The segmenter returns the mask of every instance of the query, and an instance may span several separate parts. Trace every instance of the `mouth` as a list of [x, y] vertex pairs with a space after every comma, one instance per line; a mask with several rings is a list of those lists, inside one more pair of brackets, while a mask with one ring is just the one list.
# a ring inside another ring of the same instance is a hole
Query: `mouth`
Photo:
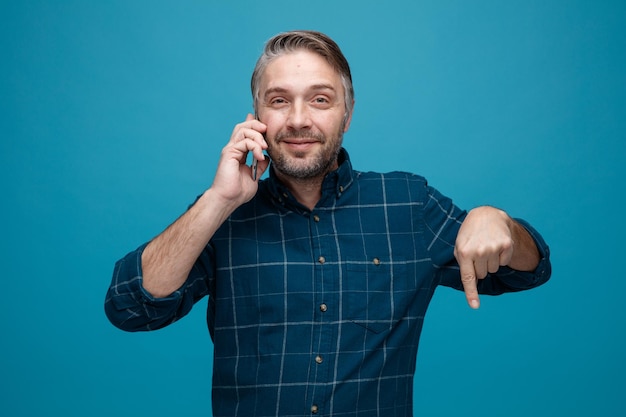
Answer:
[[306, 153], [318, 144], [320, 142], [310, 140], [304, 141], [290, 140], [286, 140], [282, 142], [284, 146], [295, 154], [298, 155], [302, 155]]
[[304, 146], [312, 144], [320, 143], [320, 140], [311, 138], [285, 138], [281, 140], [278, 142], [282, 142], [290, 146]]
[[296, 152], [305, 152], [319, 144], [323, 143], [323, 138], [318, 136], [313, 133], [309, 132], [304, 132], [299, 135], [297, 131], [293, 133], [283, 135], [279, 135], [275, 138], [277, 143], [281, 143], [287, 148], [292, 150]]

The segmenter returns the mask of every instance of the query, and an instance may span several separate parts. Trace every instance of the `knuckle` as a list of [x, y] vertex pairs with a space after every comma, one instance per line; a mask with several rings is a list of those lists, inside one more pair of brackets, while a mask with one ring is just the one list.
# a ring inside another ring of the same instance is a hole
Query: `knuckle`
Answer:
[[474, 274], [468, 273], [466, 273], [461, 275], [461, 281], [466, 284], [472, 283], [475, 282], [476, 278]]
[[458, 257], [465, 258], [463, 259], [471, 258], [473, 254], [473, 253], [472, 249], [466, 246], [458, 246], [458, 244], [455, 248], [455, 255]]

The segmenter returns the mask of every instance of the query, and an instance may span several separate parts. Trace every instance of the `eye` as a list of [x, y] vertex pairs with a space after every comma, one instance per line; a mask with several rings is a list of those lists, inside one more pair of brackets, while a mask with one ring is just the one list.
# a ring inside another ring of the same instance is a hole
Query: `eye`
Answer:
[[328, 97], [324, 96], [315, 96], [312, 102], [315, 106], [321, 108], [326, 108], [330, 106], [331, 102]]
[[287, 100], [281, 97], [277, 97], [270, 100], [269, 101], [269, 105], [272, 107], [281, 107], [287, 104]]

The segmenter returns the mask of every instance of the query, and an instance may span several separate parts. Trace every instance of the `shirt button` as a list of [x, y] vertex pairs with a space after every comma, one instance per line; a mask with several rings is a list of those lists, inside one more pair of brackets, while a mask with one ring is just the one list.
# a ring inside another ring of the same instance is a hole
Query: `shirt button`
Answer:
[[322, 256], [321, 255], [318, 259], [318, 261], [320, 264], [324, 264], [325, 262], [325, 258]]
[[312, 405], [311, 408], [311, 413], [313, 414], [317, 414], [319, 410], [318, 406], [316, 405]]
[[323, 358], [322, 357], [318, 355], [318, 356], [315, 357], [315, 361], [317, 364], [321, 364], [323, 362]]
[[321, 312], [326, 312], [327, 310], [327, 305], [324, 303], [322, 303], [319, 308]]
[[379, 266], [381, 262], [379, 258], [374, 258], [373, 260], [373, 264], [378, 266], [378, 264]]
[[319, 222], [320, 220], [320, 219], [318, 215], [314, 215], [313, 218], [315, 222]]

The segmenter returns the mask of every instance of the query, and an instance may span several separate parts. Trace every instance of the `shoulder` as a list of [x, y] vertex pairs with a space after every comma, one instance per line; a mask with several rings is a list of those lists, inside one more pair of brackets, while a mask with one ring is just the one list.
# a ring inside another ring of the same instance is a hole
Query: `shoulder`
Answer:
[[389, 202], [393, 201], [397, 202], [406, 201], [424, 201], [427, 197], [428, 182], [423, 176], [405, 171], [377, 172], [369, 171], [356, 171], [354, 176], [356, 188], [362, 193], [373, 193], [384, 197]]
[[387, 186], [414, 187], [422, 188], [428, 185], [426, 178], [420, 175], [403, 171], [380, 172], [366, 171], [355, 171], [355, 177], [357, 182], [366, 184], [371, 183], [373, 184], [378, 183]]
[[413, 173], [405, 171], [375, 172], [377, 171], [363, 171], [355, 170], [354, 172], [356, 177], [360, 179], [370, 179], [375, 178], [389, 180], [401, 180], [422, 181], [426, 182], [426, 180], [423, 176]]

